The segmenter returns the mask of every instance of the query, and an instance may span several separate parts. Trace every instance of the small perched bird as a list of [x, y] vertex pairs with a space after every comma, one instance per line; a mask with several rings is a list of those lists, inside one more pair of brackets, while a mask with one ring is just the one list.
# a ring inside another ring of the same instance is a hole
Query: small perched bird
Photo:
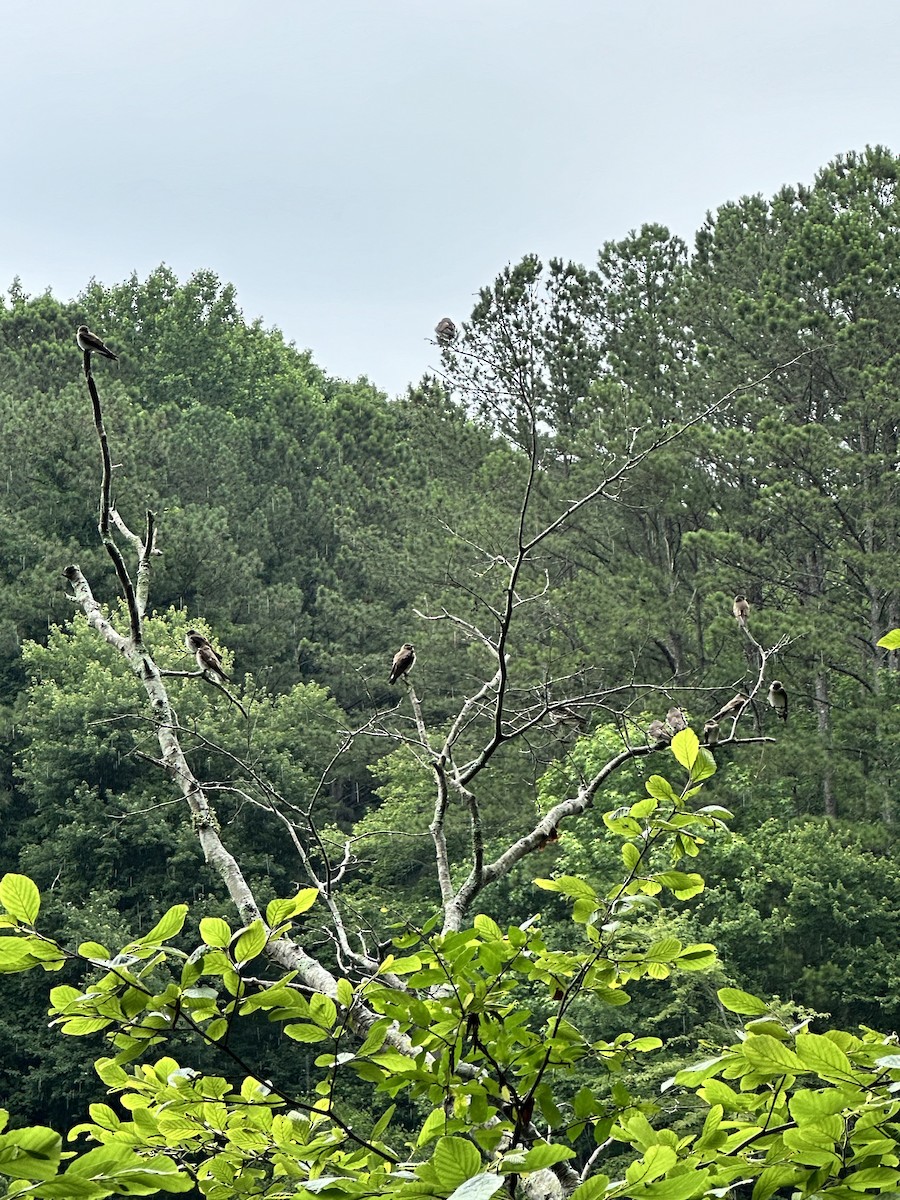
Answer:
[[416, 658], [414, 646], [410, 643], [404, 643], [393, 657], [389, 680], [391, 685], [397, 682], [401, 677], [405, 677], [415, 664]]
[[185, 645], [188, 652], [195, 655], [198, 668], [216, 681], [232, 682], [230, 678], [225, 672], [219, 657], [206, 638], [197, 631], [192, 629], [185, 634]]
[[449, 346], [456, 339], [457, 331], [455, 324], [449, 317], [443, 317], [438, 323], [435, 328], [435, 332], [438, 343], [443, 346]]
[[786, 722], [788, 717], [788, 695], [780, 680], [773, 680], [770, 686], [767, 697], [769, 705], [773, 708], [780, 719]]
[[668, 744], [671, 740], [673, 735], [671, 731], [662, 721], [654, 720], [649, 726], [647, 732], [648, 740], [655, 744]]
[[107, 347], [99, 336], [92, 333], [86, 325], [79, 325], [76, 334], [76, 343], [84, 353], [97, 353], [111, 360], [118, 361], [118, 356]]
[[749, 702], [749, 698], [742, 693], [739, 693], [728, 702], [713, 716], [712, 720], [716, 721], [720, 721], [726, 718], [731, 718], [736, 717], [743, 707]]
[[576, 727], [582, 730], [588, 725], [588, 717], [568, 704], [560, 703], [552, 706], [547, 710], [551, 722], [556, 725], [562, 724]]
[[703, 741], [706, 746], [713, 747], [718, 743], [720, 730], [718, 722], [715, 718], [711, 718], [704, 723], [703, 732]]
[[672, 731], [676, 733], [687, 729], [687, 723], [683, 713], [680, 707], [674, 706], [668, 710], [666, 717], [666, 722]]
[[750, 607], [748, 600], [744, 595], [738, 594], [734, 600], [732, 610], [734, 616], [738, 623], [742, 628], [746, 628], [747, 620], [749, 615]]

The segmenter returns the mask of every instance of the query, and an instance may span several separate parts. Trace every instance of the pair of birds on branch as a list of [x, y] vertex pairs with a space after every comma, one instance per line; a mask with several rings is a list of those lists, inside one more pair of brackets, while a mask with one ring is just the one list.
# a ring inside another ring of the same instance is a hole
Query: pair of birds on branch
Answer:
[[[767, 702], [773, 708], [780, 719], [786, 722], [788, 715], [788, 695], [781, 681], [775, 679], [770, 685], [767, 696]], [[733, 599], [732, 612], [741, 629], [747, 630], [750, 605], [745, 595], [739, 594]], [[739, 695], [729, 704], [734, 706], [733, 712], [737, 712], [748, 699]], [[717, 714], [716, 719], [724, 714]], [[723, 715], [732, 715], [730, 712]]]

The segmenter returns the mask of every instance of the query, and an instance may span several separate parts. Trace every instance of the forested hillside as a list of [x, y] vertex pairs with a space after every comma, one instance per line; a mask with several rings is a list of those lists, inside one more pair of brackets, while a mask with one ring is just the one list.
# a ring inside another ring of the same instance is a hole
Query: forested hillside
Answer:
[[[65, 570], [75, 563], [124, 635], [129, 619], [97, 528], [99, 445], [73, 331], [84, 322], [120, 356], [94, 365], [113, 459], [111, 501], [129, 529], [142, 533], [148, 508], [158, 523], [144, 637], [166, 679], [191, 768], [213, 799], [222, 836], [262, 905], [308, 885], [302, 864], [330, 873], [353, 921], [352, 947], [374, 962], [396, 932], [424, 926], [442, 904], [451, 931], [454, 889], [519, 839], [533, 838], [508, 872], [480, 880], [470, 902], [504, 926], [542, 909], [545, 936], [565, 938], [569, 915], [531, 882], [536, 875], [606, 880], [622, 863], [600, 814], [633, 804], [669, 752], [647, 730], [679, 705], [695, 733], [737, 693], [752, 695], [735, 730], [725, 718], [705, 801], [733, 812], [730, 833], [713, 820], [695, 847], [705, 884], [676, 913], [637, 914], [654, 935], [718, 948], [712, 971], [635, 987], [629, 1009], [582, 1014], [592, 1038], [638, 1029], [665, 1042], [660, 1060], [633, 1083], [643, 1096], [724, 1027], [714, 988], [728, 984], [846, 1026], [897, 1027], [900, 875], [893, 858], [900, 725], [897, 656], [877, 644], [900, 620], [898, 479], [900, 418], [900, 159], [879, 148], [835, 160], [812, 183], [730, 203], [709, 215], [691, 248], [656, 224], [602, 247], [592, 264], [522, 258], [484, 288], [452, 344], [434, 347], [434, 374], [392, 399], [367, 382], [331, 379], [277, 331], [244, 321], [233, 288], [203, 270], [182, 283], [165, 267], [111, 288], [92, 283], [73, 301], [27, 296], [14, 284], [0, 311], [0, 681], [4, 771], [0, 796], [0, 865], [40, 886], [49, 936], [116, 946], [146, 932], [172, 904], [190, 903], [192, 921], [235, 914], [160, 761], [151, 716], [127, 666], [90, 626]], [[46, 1025], [46, 977], [4, 975], [0, 1032], [0, 1089], [15, 1118], [64, 1126], [105, 1091], [91, 1070], [101, 1039], [64, 1039]], [[182, 642], [197, 627], [220, 649], [242, 707], [198, 677]], [[256, 1028], [233, 1041], [261, 1079], [278, 1068], [277, 1034]], [[337, 970], [347, 952], [324, 925], [306, 937], [306, 949]], [[391, 657], [408, 640], [417, 659], [407, 682], [388, 686]], [[642, 749], [587, 794], [586, 783], [625, 746]], [[788, 691], [786, 722], [765, 701], [772, 678]], [[435, 776], [446, 872], [435, 875]], [[585, 803], [544, 829], [541, 818], [583, 791]], [[275, 808], [304, 813], [293, 842]], [[298, 1088], [311, 1067], [301, 1055], [287, 1073]], [[746, 630], [731, 610], [736, 594], [749, 600]], [[444, 734], [464, 748], [429, 760]], [[216, 1062], [208, 1045], [190, 1061], [199, 1071]], [[64, 982], [81, 985], [90, 972], [70, 965]], [[363, 1083], [347, 1102], [365, 1108]], [[441, 314], [423, 314], [423, 337]]]

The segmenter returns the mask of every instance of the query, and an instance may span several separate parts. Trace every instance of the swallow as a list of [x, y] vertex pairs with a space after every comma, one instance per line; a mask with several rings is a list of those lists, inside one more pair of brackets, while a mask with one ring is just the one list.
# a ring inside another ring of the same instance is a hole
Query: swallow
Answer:
[[732, 610], [734, 616], [738, 623], [742, 628], [746, 628], [750, 609], [749, 603], [746, 597], [739, 593], [735, 598], [733, 603]]
[[99, 336], [92, 333], [86, 325], [79, 325], [76, 334], [76, 342], [80, 349], [87, 354], [96, 353], [114, 361], [118, 361], [118, 356], [107, 347]]
[[682, 709], [676, 706], [672, 706], [668, 711], [666, 717], [666, 723], [675, 734], [688, 728]]
[[711, 719], [717, 722], [727, 718], [737, 717], [738, 714], [750, 700], [744, 693], [739, 693], [720, 709]]
[[770, 686], [767, 697], [768, 703], [775, 711], [778, 716], [782, 721], [786, 722], [788, 717], [788, 695], [780, 680], [773, 680]]
[[667, 744], [671, 742], [672, 737], [672, 733], [662, 721], [654, 720], [649, 726], [647, 732], [647, 737], [654, 745]]
[[435, 328], [435, 333], [438, 343], [443, 346], [449, 346], [457, 338], [457, 329], [455, 323], [448, 317], [443, 317], [438, 323]]
[[413, 644], [409, 643], [404, 643], [394, 656], [392, 662], [389, 679], [391, 685], [397, 682], [401, 677], [405, 677], [415, 664], [416, 656]]
[[188, 652], [195, 655], [198, 668], [215, 681], [232, 682], [231, 678], [225, 673], [220, 658], [206, 638], [197, 631], [190, 629], [185, 636], [185, 646]]
[[702, 731], [704, 744], [709, 747], [714, 747], [718, 742], [720, 731], [718, 721], [714, 718], [710, 718], [705, 724]]

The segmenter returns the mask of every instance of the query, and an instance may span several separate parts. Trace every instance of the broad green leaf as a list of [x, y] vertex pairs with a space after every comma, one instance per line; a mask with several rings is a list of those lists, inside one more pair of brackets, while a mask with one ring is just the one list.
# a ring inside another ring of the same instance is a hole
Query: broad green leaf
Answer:
[[504, 1184], [504, 1178], [497, 1174], [479, 1174], [466, 1180], [452, 1192], [448, 1200], [489, 1200]]
[[693, 767], [699, 752], [699, 740], [695, 732], [688, 728], [675, 734], [671, 743], [671, 750], [680, 764], [689, 771]]
[[517, 1171], [527, 1172], [546, 1168], [573, 1157], [575, 1152], [572, 1148], [556, 1143], [552, 1144], [539, 1142], [531, 1147], [525, 1155]]
[[38, 961], [30, 952], [28, 945], [28, 939], [15, 936], [0, 936], [0, 973], [14, 973], [31, 969], [38, 965]]
[[498, 924], [491, 918], [483, 914], [477, 914], [474, 918], [473, 925], [476, 930], [486, 938], [498, 941], [504, 940], [504, 935]]
[[318, 889], [312, 887], [298, 890], [295, 896], [287, 899], [275, 899], [269, 902], [266, 911], [266, 921], [270, 927], [274, 927], [307, 911], [313, 906], [318, 898]]
[[205, 917], [200, 920], [199, 930], [201, 938], [206, 945], [216, 948], [224, 948], [228, 946], [231, 940], [232, 932], [230, 925], [224, 919], [217, 917]]
[[679, 797], [668, 781], [663, 777], [659, 775], [651, 775], [645, 782], [645, 786], [650, 796], [658, 800], [666, 801], [675, 804], [679, 803]]
[[351, 1008], [354, 1002], [354, 994], [353, 987], [349, 980], [343, 978], [338, 980], [337, 985], [337, 994], [338, 1002], [346, 1008]]
[[890, 650], [895, 650], [900, 649], [900, 629], [893, 629], [877, 641], [877, 646]]
[[853, 1077], [853, 1068], [847, 1055], [829, 1038], [814, 1033], [798, 1033], [795, 1039], [796, 1054], [806, 1067], [818, 1073], [822, 1078], [842, 1081]]
[[682, 900], [689, 899], [703, 891], [705, 886], [704, 880], [699, 874], [674, 871], [666, 871], [655, 874], [653, 877], [657, 882], [670, 889], [677, 898]]
[[443, 1137], [438, 1140], [431, 1162], [438, 1180], [443, 1188], [456, 1188], [469, 1179], [481, 1173], [481, 1157], [475, 1147], [468, 1141], [455, 1137]]
[[259, 955], [264, 948], [268, 940], [268, 932], [261, 919], [257, 919], [239, 936], [234, 948], [235, 961], [240, 964], [250, 962]]
[[297, 1023], [284, 1026], [284, 1033], [289, 1037], [299, 1042], [316, 1043], [327, 1039], [331, 1036], [327, 1031], [316, 1025], [305, 1023]]
[[657, 1143], [649, 1146], [645, 1152], [642, 1160], [630, 1164], [626, 1170], [626, 1180], [632, 1187], [636, 1184], [647, 1184], [667, 1173], [677, 1163], [677, 1154], [671, 1147]]
[[781, 1042], [769, 1035], [749, 1035], [741, 1047], [744, 1056], [758, 1070], [776, 1073], [790, 1072], [795, 1074], [804, 1071], [804, 1065], [796, 1054]]
[[187, 904], [179, 904], [171, 907], [148, 933], [134, 943], [136, 945], [153, 946], [163, 943], [181, 932], [188, 909]]
[[756, 996], [738, 989], [725, 987], [717, 990], [717, 994], [722, 1005], [729, 1011], [743, 1015], [763, 1015], [768, 1013], [768, 1006]]
[[33, 1126], [0, 1134], [0, 1174], [15, 1178], [35, 1181], [53, 1179], [57, 1172], [60, 1161], [62, 1143], [59, 1134], [48, 1128], [40, 1126]]
[[37, 887], [28, 876], [7, 872], [0, 881], [0, 902], [9, 914], [18, 920], [33, 926], [37, 918], [40, 906], [40, 895]]

